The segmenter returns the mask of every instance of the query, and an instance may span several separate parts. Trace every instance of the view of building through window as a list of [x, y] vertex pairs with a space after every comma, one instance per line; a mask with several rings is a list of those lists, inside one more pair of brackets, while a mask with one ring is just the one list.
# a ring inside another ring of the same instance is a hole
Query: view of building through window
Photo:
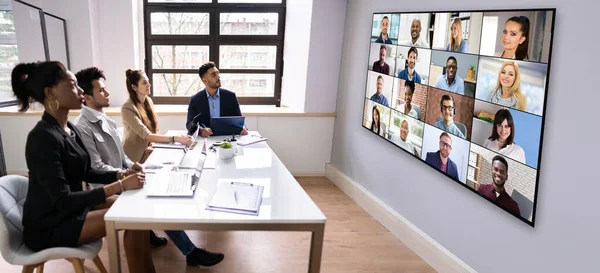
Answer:
[[11, 72], [13, 67], [19, 63], [17, 43], [15, 31], [13, 15], [11, 11], [0, 11], [0, 103], [8, 101], [15, 100], [15, 98], [12, 93], [11, 82]]
[[[145, 4], [151, 7], [146, 21], [150, 28], [150, 37], [146, 37], [146, 43], [149, 47], [149, 76], [152, 80], [153, 97], [160, 103], [160, 97], [189, 97], [204, 88], [197, 72], [199, 67], [210, 60], [216, 63], [220, 71], [222, 87], [236, 92], [238, 97], [266, 97], [275, 98], [281, 90], [276, 90], [281, 76], [276, 69], [281, 57], [277, 55], [282, 49], [283, 34], [279, 33], [282, 13], [285, 9], [270, 11], [264, 9], [254, 11], [250, 8], [244, 9], [244, 12], [231, 12], [231, 8], [221, 13], [217, 7], [214, 12], [207, 12], [207, 4], [198, 4], [198, 9], [194, 9], [194, 3], [184, 9], [176, 10], [150, 5], [155, 2], [171, 2], [198, 3], [204, 1], [162, 1], [154, 0]], [[251, 3], [281, 3], [281, 0], [258, 0]], [[225, 3], [249, 2], [232, 0]], [[217, 24], [218, 28], [211, 27], [211, 21]]]

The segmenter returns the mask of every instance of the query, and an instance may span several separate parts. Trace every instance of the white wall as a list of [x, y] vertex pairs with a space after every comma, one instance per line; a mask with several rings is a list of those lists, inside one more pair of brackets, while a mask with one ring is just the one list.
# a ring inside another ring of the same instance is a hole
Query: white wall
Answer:
[[[310, 49], [308, 63], [308, 68], [306, 86], [306, 98], [304, 110], [307, 112], [334, 112], [336, 108], [336, 102], [341, 59], [342, 55], [341, 48], [344, 33], [345, 11], [346, 13], [347, 0], [330, 0], [324, 1], [313, 1], [313, 9], [311, 23]], [[293, 35], [291, 32], [286, 35]], [[283, 93], [288, 90], [282, 90]]]
[[311, 24], [307, 23], [311, 21], [312, 15], [313, 0], [288, 0], [287, 5], [285, 28], [286, 33], [293, 33], [293, 35], [285, 35], [284, 40], [284, 51], [283, 55], [284, 65], [282, 81], [282, 90], [286, 90], [281, 94], [281, 104], [292, 109], [304, 109], [306, 94], [306, 83], [308, 64]]
[[[597, 1], [524, 0], [509, 0], [491, 3], [462, 0], [453, 1], [425, 0], [406, 5], [396, 0], [375, 1], [349, 0], [346, 16], [337, 106], [337, 114], [332, 156], [332, 164], [412, 223], [478, 272], [600, 272], [598, 255], [600, 220], [597, 208], [597, 194], [600, 190], [596, 168], [597, 137], [600, 132], [596, 124], [597, 114], [568, 115], [563, 105], [577, 105], [577, 109], [595, 109], [600, 96], [591, 80], [570, 81], [561, 76], [575, 74], [577, 79], [593, 79], [597, 73], [595, 67], [599, 61], [596, 45], [600, 42], [594, 24], [583, 24], [581, 18], [595, 18], [599, 6]], [[537, 204], [536, 227], [531, 227], [447, 178], [361, 127], [363, 101], [372, 12], [440, 10], [536, 8], [534, 7], [557, 7], [554, 44], [547, 102], [547, 109]], [[590, 35], [577, 34], [573, 29], [578, 29]]]
[[97, 66], [105, 72], [107, 89], [111, 92], [111, 105], [121, 105], [127, 100], [128, 95], [125, 83], [125, 71], [130, 68], [133, 69], [140, 69], [138, 59], [140, 54], [138, 45], [135, 41], [138, 37], [138, 27], [137, 23], [138, 19], [138, 11], [133, 2], [139, 0], [104, 0], [95, 2], [97, 16], [95, 24], [97, 24], [97, 32], [96, 34], [98, 47], [99, 59]]
[[[335, 117], [292, 117], [262, 116], [247, 116], [246, 123], [249, 129], [258, 131], [264, 136], [269, 138], [268, 143], [273, 150], [292, 174], [297, 175], [325, 175], [325, 165], [330, 162], [333, 128]], [[26, 137], [30, 131], [40, 119], [40, 116], [10, 116], [0, 115], [0, 124], [7, 172], [27, 172], [25, 157], [25, 151]], [[169, 130], [181, 130], [185, 124], [185, 116], [177, 115], [159, 115], [159, 124], [161, 133], [165, 133]], [[110, 116], [118, 125], [122, 127], [122, 118], [118, 116]], [[73, 121], [76, 116], [70, 116], [69, 120]]]

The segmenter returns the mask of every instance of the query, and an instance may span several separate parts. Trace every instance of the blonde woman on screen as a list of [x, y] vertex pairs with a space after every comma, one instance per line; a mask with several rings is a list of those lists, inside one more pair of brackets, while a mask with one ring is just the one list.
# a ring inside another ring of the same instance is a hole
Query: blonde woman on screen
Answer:
[[487, 100], [493, 103], [523, 111], [526, 111], [526, 98], [520, 90], [520, 71], [517, 63], [512, 61], [506, 61], [502, 66], [498, 74], [496, 86], [492, 89], [488, 95]]
[[450, 41], [446, 48], [447, 51], [456, 52], [467, 53], [468, 51], [468, 45], [466, 41], [462, 39], [462, 21], [458, 18], [454, 18], [451, 25], [449, 38], [450, 36]]
[[372, 115], [372, 121], [371, 125], [370, 130], [381, 136], [385, 137], [386, 131], [386, 125], [380, 120], [381, 116], [380, 111], [377, 106], [373, 106]]
[[525, 152], [521, 147], [514, 142], [515, 130], [514, 122], [510, 111], [506, 109], [499, 109], [495, 115], [491, 136], [485, 141], [484, 146], [489, 149], [511, 158], [520, 162], [526, 165]]

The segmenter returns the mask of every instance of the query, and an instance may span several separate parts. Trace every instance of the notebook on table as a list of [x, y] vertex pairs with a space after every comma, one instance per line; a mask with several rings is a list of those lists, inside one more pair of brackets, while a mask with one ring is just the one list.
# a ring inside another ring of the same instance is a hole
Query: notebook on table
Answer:
[[262, 203], [262, 197], [264, 189], [264, 186], [241, 182], [220, 182], [215, 193], [209, 203], [206, 209], [209, 210], [234, 213], [252, 215], [258, 215], [261, 203]]

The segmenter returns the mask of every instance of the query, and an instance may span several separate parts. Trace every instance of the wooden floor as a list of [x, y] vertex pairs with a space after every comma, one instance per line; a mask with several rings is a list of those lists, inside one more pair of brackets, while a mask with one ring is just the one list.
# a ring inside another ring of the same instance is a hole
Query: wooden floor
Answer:
[[[379, 273], [420, 272], [436, 272], [432, 268], [380, 224], [376, 221], [325, 177], [302, 177], [297, 180], [327, 217], [322, 260], [321, 273], [358, 273], [375, 272]], [[225, 261], [209, 270], [186, 266], [185, 258], [171, 242], [166, 246], [153, 250], [154, 263], [158, 272], [179, 273], [183, 272], [248, 273], [307, 273], [310, 238], [309, 233], [301, 232], [294, 233], [286, 232], [215, 232], [187, 231], [190, 238], [197, 246], [225, 253]], [[69, 262], [63, 260], [47, 262], [44, 271], [45, 273], [74, 272]], [[0, 258], [0, 273], [14, 273], [21, 272], [21, 267], [8, 264]], [[98, 272], [90, 259], [85, 261], [86, 273]], [[107, 268], [108, 266], [106, 244], [105, 243], [99, 255]], [[128, 272], [123, 251], [121, 251], [124, 272]], [[157, 231], [158, 235], [165, 236], [162, 231]]]

